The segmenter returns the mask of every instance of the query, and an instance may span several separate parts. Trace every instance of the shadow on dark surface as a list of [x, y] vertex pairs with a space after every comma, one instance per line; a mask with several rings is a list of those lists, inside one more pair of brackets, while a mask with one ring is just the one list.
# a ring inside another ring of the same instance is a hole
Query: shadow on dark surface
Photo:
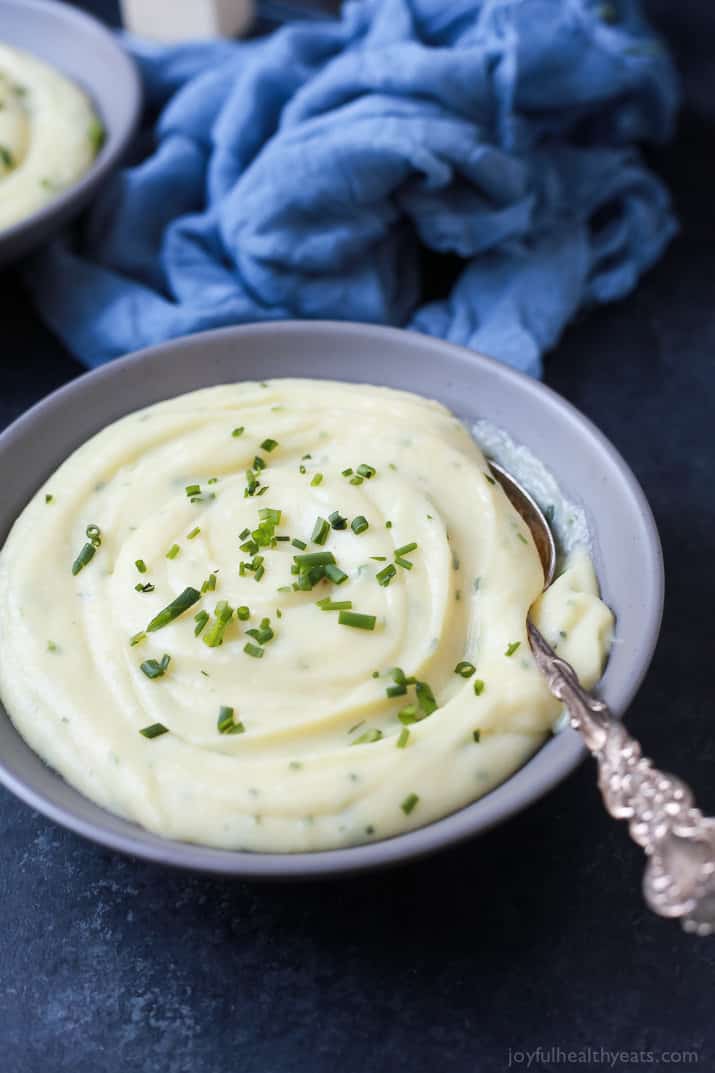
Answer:
[[[685, 1068], [710, 1073], [715, 1066], [711, 1003], [715, 944], [693, 939], [645, 912], [639, 892], [643, 863], [625, 828], [604, 816], [590, 761], [547, 798], [499, 829], [465, 846], [396, 871], [335, 883], [269, 886], [168, 872], [95, 848], [46, 821], [0, 791], [0, 896], [3, 908], [0, 1037], [3, 1073], [115, 1073], [119, 1068], [166, 1073], [213, 1073], [222, 1068], [254, 1073], [393, 1071], [459, 1073], [499, 1073], [507, 1068], [509, 1049], [606, 1047], [612, 1050], [696, 1050], [700, 1057]], [[623, 453], [647, 491], [664, 541], [667, 581], [665, 617], [656, 659], [627, 720], [650, 756], [690, 780], [704, 809], [714, 813], [711, 609], [715, 603], [712, 559], [715, 505], [710, 494], [715, 404], [715, 226], [713, 129], [692, 111], [684, 116], [676, 145], [650, 155], [673, 191], [683, 230], [665, 258], [626, 302], [590, 313], [571, 328], [547, 364], [547, 381], [593, 418]], [[0, 421], [5, 422], [81, 369], [36, 321], [13, 273], [0, 277], [0, 315], [3, 327]], [[555, 1068], [540, 1060], [531, 1069]]]

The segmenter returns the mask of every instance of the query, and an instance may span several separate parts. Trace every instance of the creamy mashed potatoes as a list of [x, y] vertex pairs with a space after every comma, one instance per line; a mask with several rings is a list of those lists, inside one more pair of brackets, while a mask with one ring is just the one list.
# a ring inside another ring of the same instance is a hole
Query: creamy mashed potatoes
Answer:
[[15, 724], [32, 747], [71, 783], [104, 807], [165, 836], [214, 846], [269, 851], [320, 850], [383, 838], [437, 819], [486, 793], [514, 772], [544, 741], [559, 711], [531, 657], [525, 630], [528, 611], [590, 687], [600, 677], [610, 640], [613, 616], [600, 600], [588, 552], [573, 550], [564, 572], [544, 596], [541, 564], [528, 530], [490, 475], [483, 455], [461, 423], [440, 405], [405, 392], [325, 381], [280, 380], [209, 388], [155, 405], [110, 425], [73, 454], [34, 497], [15, 525], [0, 556], [0, 694]]
[[103, 141], [103, 128], [84, 93], [70, 81], [46, 64], [25, 52], [0, 44], [0, 230], [9, 227], [37, 211], [60, 192], [75, 182], [87, 171]]

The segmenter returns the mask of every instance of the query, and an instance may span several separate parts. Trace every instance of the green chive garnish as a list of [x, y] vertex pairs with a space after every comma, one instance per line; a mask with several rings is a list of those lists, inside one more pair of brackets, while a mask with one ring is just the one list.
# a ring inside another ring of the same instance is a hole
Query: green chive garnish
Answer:
[[220, 601], [216, 606], [214, 612], [215, 619], [207, 633], [203, 637], [204, 643], [209, 647], [217, 647], [222, 645], [224, 633], [233, 616], [233, 608], [225, 601]]
[[196, 624], [194, 631], [194, 636], [199, 636], [205, 627], [210, 618], [209, 613], [203, 610], [194, 615], [194, 620]]
[[245, 426], [241, 426], [233, 429], [232, 433], [232, 437], [237, 438], [243, 434], [245, 430]]
[[227, 706], [220, 706], [217, 722], [217, 727], [220, 734], [236, 734], [245, 732], [245, 727], [243, 723], [235, 720], [234, 708]]
[[45, 504], [49, 504], [53, 502], [54, 496], [51, 494], [46, 494], [45, 497]]
[[493, 486], [496, 484], [496, 480], [490, 475], [486, 473], [484, 473], [485, 478], [489, 484]]
[[334, 530], [343, 530], [347, 528], [347, 519], [336, 510], [329, 515], [329, 519], [331, 526]]
[[153, 679], [161, 677], [165, 674], [170, 662], [171, 657], [165, 653], [160, 661], [153, 659], [147, 660], [140, 665], [140, 669], [148, 678]]
[[199, 591], [192, 587], [188, 587], [153, 618], [146, 628], [147, 632], [155, 632], [167, 625], [186, 611], [200, 599], [201, 595]]
[[351, 468], [347, 468], [342, 471], [341, 472], [343, 477], [349, 477], [353, 475], [353, 469]]
[[407, 694], [407, 687], [405, 683], [400, 683], [386, 688], [386, 695], [390, 698], [401, 696]]
[[155, 590], [155, 585], [148, 582], [143, 584], [138, 582], [135, 586], [135, 591], [142, 593], [149, 593]]
[[188, 497], [195, 497], [201, 495], [201, 489], [199, 484], [192, 484], [185, 487], [185, 492]]
[[376, 574], [376, 579], [382, 587], [387, 587], [395, 576], [397, 572], [395, 567], [393, 564], [389, 564]]
[[414, 541], [395, 550], [395, 556], [404, 556], [410, 553], [418, 548], [418, 544]]
[[253, 462], [253, 469], [259, 471], [265, 469], [267, 464], [264, 459], [259, 456], [255, 456]]
[[401, 567], [410, 571], [413, 567], [413, 563], [410, 561], [400, 556], [395, 556], [395, 563]]
[[351, 627], [370, 631], [374, 630], [376, 622], [376, 616], [349, 611], [340, 611], [338, 619], [339, 624]]
[[431, 715], [438, 707], [435, 697], [429, 685], [425, 682], [418, 682], [415, 685], [416, 696], [420, 707], [426, 716]]
[[517, 641], [509, 644], [505, 652], [505, 656], [510, 657], [514, 655], [521, 645], [521, 641]]
[[207, 484], [211, 485], [215, 484], [219, 482], [219, 478], [217, 477], [213, 477], [208, 479]]
[[193, 540], [201, 532], [200, 527], [196, 527], [190, 531], [187, 535], [187, 540]]
[[133, 635], [130, 639], [130, 646], [134, 647], [141, 643], [146, 637], [146, 631], [141, 631]]
[[264, 650], [256, 644], [249, 642], [244, 647], [243, 651], [248, 655], [254, 658], [261, 659], [264, 654]]
[[349, 481], [350, 485], [358, 486], [362, 484], [364, 479], [360, 476], [354, 475], [356, 476], [351, 477]]
[[403, 727], [397, 739], [396, 743], [396, 747], [402, 749], [406, 747], [408, 743], [410, 736], [410, 731], [407, 727]]
[[270, 438], [266, 438], [260, 445], [261, 448], [269, 453], [273, 451], [278, 445], [278, 441]]
[[342, 584], [348, 577], [347, 573], [343, 572], [337, 565], [329, 564], [325, 566], [325, 576], [338, 585]]
[[369, 528], [369, 524], [364, 516], [356, 516], [351, 523], [351, 527], [354, 533], [358, 535], [365, 531]]
[[237, 618], [241, 621], [245, 621], [249, 619], [250, 615], [250, 610], [248, 606], [242, 605], [236, 610]]
[[176, 558], [180, 553], [180, 549], [179, 545], [175, 543], [171, 547], [166, 554], [166, 558], [172, 560]]
[[309, 567], [319, 565], [335, 564], [335, 558], [332, 552], [321, 552], [302, 554], [293, 556], [295, 563], [300, 567]]
[[169, 732], [167, 727], [161, 723], [156, 723], [140, 729], [139, 733], [146, 738], [151, 739], [158, 737]]
[[201, 589], [201, 595], [209, 591], [214, 591], [216, 588], [216, 572], [212, 572], [208, 577], [202, 584]]
[[377, 471], [373, 466], [366, 464], [362, 464], [357, 467], [357, 474], [361, 476], [366, 479], [370, 479], [375, 475]]
[[398, 720], [404, 725], [410, 725], [420, 721], [425, 718], [423, 714], [419, 713], [416, 705], [412, 704], [408, 705], [398, 712]]
[[143, 574], [147, 572], [147, 567], [143, 559], [139, 559], [135, 561], [135, 565], [139, 573]]
[[323, 474], [319, 472], [312, 477], [310, 484], [313, 487], [317, 487], [322, 483], [323, 479]]
[[466, 679], [470, 678], [476, 672], [476, 668], [470, 661], [460, 661], [455, 668], [455, 673]]
[[303, 550], [307, 547], [307, 543], [297, 538], [293, 538], [291, 541], [291, 545], [301, 550]]
[[72, 575], [75, 576], [89, 563], [94, 556], [97, 550], [95, 545], [91, 543], [85, 543], [77, 556], [72, 565]]
[[401, 805], [402, 811], [408, 816], [419, 802], [419, 796], [414, 793], [410, 793], [404, 800]]
[[385, 522], [385, 528], [390, 529], [392, 528], [392, 521], [389, 520]]
[[371, 743], [381, 740], [383, 737], [383, 732], [376, 728], [372, 728], [361, 735], [350, 743], [352, 746]]
[[318, 601], [316, 606], [317, 606], [323, 611], [336, 611], [351, 610], [353, 606], [352, 601], [339, 601], [335, 602], [330, 600], [330, 598], [325, 598]]
[[480, 729], [475, 729], [473, 732], [473, 739], [476, 743], [480, 742], [481, 733]]
[[476, 679], [473, 685], [475, 695], [480, 696], [484, 692], [485, 686], [485, 682], [480, 679]]

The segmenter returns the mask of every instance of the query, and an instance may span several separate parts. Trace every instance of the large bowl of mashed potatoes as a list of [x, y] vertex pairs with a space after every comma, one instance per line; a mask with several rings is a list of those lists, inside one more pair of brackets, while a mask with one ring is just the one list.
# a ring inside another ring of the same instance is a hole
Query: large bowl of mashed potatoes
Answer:
[[[533, 663], [525, 631], [527, 614], [618, 714], [626, 709], [652, 656], [662, 607], [662, 569], [657, 532], [642, 493], [622, 459], [589, 422], [548, 389], [480, 356], [411, 333], [354, 325], [291, 323], [230, 329], [168, 343], [86, 375], [30, 411], [0, 438], [0, 462], [8, 475], [0, 522], [0, 695], [6, 714], [0, 722], [0, 776], [9, 787], [53, 818], [107, 845], [168, 863], [253, 876], [322, 874], [368, 868], [428, 852], [491, 826], [535, 799], [572, 769], [584, 753]], [[489, 471], [490, 456], [517, 474], [546, 509], [560, 544], [559, 575], [547, 592], [532, 536]]]
[[140, 82], [133, 63], [111, 34], [98, 21], [65, 4], [34, 0], [4, 0], [0, 5], [0, 265], [8, 263], [46, 240], [84, 206], [124, 154], [138, 121], [141, 98]]

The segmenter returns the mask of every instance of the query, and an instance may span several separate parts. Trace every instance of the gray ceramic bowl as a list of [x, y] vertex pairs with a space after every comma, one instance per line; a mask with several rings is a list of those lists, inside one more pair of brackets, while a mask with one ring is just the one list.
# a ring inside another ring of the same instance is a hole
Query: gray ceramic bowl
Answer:
[[[33, 492], [74, 448], [108, 423], [147, 404], [212, 384], [285, 376], [343, 379], [406, 388], [440, 400], [465, 419], [488, 418], [532, 450], [555, 474], [570, 498], [585, 507], [593, 535], [595, 560], [605, 599], [617, 614], [617, 639], [601, 687], [602, 697], [621, 715], [634, 695], [651, 660], [659, 629], [663, 596], [662, 558], [658, 535], [648, 504], [630, 469], [601, 433], [569, 404], [547, 388], [487, 358], [418, 334], [369, 326], [326, 322], [290, 322], [233, 328], [177, 340], [116, 361], [69, 384], [34, 407], [0, 436], [0, 471], [3, 475], [3, 495], [0, 501], [0, 543]], [[530, 804], [570, 773], [585, 754], [577, 735], [569, 730], [550, 740], [521, 770], [481, 800], [429, 826], [383, 841], [341, 850], [290, 855], [230, 852], [166, 840], [102, 810], [63, 781], [28, 748], [0, 708], [0, 780], [27, 803], [68, 828], [112, 848], [162, 863], [246, 877], [289, 878], [356, 872], [426, 854], [481, 832]]]
[[76, 183], [58, 196], [42, 209], [9, 228], [0, 231], [0, 267], [25, 254], [45, 241], [84, 207], [122, 157], [135, 131], [141, 108], [141, 83], [134, 63], [122, 49], [114, 36], [95, 19], [66, 4], [47, 0], [0, 0], [0, 42], [29, 51], [67, 75], [88, 93], [105, 127], [107, 140], [89, 171]]

